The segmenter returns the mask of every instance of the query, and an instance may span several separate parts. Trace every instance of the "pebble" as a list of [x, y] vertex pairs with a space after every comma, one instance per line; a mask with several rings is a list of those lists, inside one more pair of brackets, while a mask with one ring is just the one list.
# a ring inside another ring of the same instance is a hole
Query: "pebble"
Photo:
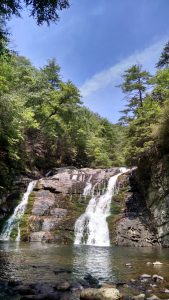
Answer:
[[165, 289], [164, 292], [165, 293], [169, 293], [169, 289]]
[[70, 283], [69, 282], [65, 280], [66, 281], [62, 281], [56, 284], [56, 289], [60, 291], [65, 291], [70, 289]]
[[126, 263], [125, 265], [126, 267], [130, 267], [131, 269], [132, 265], [131, 263]]
[[156, 282], [163, 281], [165, 279], [163, 277], [156, 274], [155, 273], [152, 277], [152, 279]]
[[150, 279], [152, 276], [148, 274], [143, 274], [139, 277], [142, 279]]
[[154, 266], [159, 266], [163, 264], [164, 263], [162, 263], [158, 261], [154, 262], [153, 263]]
[[145, 298], [145, 294], [140, 294], [131, 298], [133, 299], [131, 300], [144, 300]]
[[161, 299], [156, 296], [156, 295], [152, 295], [151, 297], [145, 299], [150, 300], [158, 300]]

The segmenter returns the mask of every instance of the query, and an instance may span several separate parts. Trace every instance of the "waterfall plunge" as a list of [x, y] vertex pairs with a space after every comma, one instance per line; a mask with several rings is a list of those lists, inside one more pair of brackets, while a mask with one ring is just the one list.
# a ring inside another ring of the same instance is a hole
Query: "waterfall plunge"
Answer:
[[[75, 239], [74, 244], [77, 245], [82, 244], [100, 246], [110, 246], [109, 233], [108, 225], [106, 219], [110, 214], [110, 210], [111, 200], [116, 191], [116, 187], [117, 179], [120, 175], [126, 172], [128, 170], [125, 168], [120, 168], [118, 174], [113, 176], [109, 179], [107, 188], [106, 192], [102, 195], [92, 197], [86, 209], [85, 213], [80, 216], [77, 220], [75, 224]], [[84, 192], [85, 195], [90, 194], [92, 186], [91, 186], [90, 182], [87, 182]], [[88, 187], [90, 183], [90, 188]]]
[[17, 227], [18, 232], [17, 233], [16, 241], [20, 241], [20, 222], [21, 218], [23, 215], [27, 206], [30, 193], [32, 192], [36, 184], [36, 181], [31, 181], [28, 186], [27, 190], [24, 194], [21, 201], [17, 207], [15, 208], [14, 212], [11, 217], [7, 220], [0, 236], [0, 240], [10, 240], [10, 236], [13, 229]]

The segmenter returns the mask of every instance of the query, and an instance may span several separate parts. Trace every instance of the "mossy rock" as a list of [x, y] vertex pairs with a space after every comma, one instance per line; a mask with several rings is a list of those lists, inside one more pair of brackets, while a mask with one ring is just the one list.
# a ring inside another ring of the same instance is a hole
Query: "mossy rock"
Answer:
[[66, 244], [65, 245], [69, 244], [73, 244], [74, 240], [74, 231], [68, 230], [57, 229], [52, 232], [54, 236], [54, 240], [62, 244]]
[[21, 238], [22, 241], [28, 241], [29, 239], [30, 234], [29, 217], [31, 215], [35, 199], [35, 192], [32, 192], [29, 197], [28, 202], [28, 204], [24, 214], [20, 222]]
[[[112, 197], [112, 200], [110, 208], [110, 215], [107, 219], [110, 234], [110, 238], [111, 242], [113, 242], [116, 235], [116, 226], [117, 222], [121, 219], [122, 215], [122, 211], [123, 212], [125, 208], [125, 204], [126, 196], [127, 195], [129, 190], [130, 190], [130, 186], [129, 186], [128, 182], [124, 181], [125, 184], [120, 188], [117, 194]], [[118, 176], [123, 178], [124, 175]]]

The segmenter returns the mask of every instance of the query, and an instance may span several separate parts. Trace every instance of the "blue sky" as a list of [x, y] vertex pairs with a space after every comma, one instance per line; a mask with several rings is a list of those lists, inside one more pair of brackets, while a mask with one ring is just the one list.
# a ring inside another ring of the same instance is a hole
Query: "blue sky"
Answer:
[[121, 82], [121, 76], [125, 70], [131, 65], [135, 63], [140, 63], [146, 69], [152, 73], [155, 71], [154, 66], [158, 59], [165, 43], [169, 40], [169, 0], [164, 0], [70, 0], [71, 7], [61, 12], [59, 24], [53, 24], [49, 27], [45, 25], [39, 27], [33, 18], [29, 17], [27, 13], [23, 11], [22, 18], [13, 18], [8, 25], [12, 34], [11, 46], [22, 55], [28, 57], [35, 66], [40, 67], [46, 64], [48, 59], [55, 57], [61, 68], [62, 77], [65, 81], [69, 79], [80, 89], [84, 104], [92, 110], [107, 118], [113, 122], [116, 122], [120, 116], [119, 112], [125, 106], [124, 96], [116, 86]]

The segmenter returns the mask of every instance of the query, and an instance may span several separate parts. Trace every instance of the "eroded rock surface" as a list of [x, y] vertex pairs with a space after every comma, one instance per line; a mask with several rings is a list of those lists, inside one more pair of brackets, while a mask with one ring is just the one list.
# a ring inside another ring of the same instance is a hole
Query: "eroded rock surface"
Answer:
[[158, 239], [162, 246], [169, 247], [169, 161], [168, 154], [166, 155], [163, 153], [157, 152], [149, 158], [145, 156], [140, 160], [138, 168], [137, 179], [140, 185], [140, 189], [144, 197], [146, 204], [152, 215], [156, 225], [157, 235]]
[[[21, 222], [21, 239], [27, 241], [38, 242], [42, 241], [47, 242], [55, 242], [61, 244], [73, 243], [74, 239], [74, 225], [77, 219], [85, 210], [91, 197], [83, 195], [87, 183], [91, 182], [95, 194], [105, 192], [108, 179], [119, 172], [119, 168], [103, 169], [93, 169], [85, 168], [81, 169], [71, 168], [59, 168], [51, 171], [44, 177], [37, 181], [37, 184], [33, 192], [30, 196], [28, 207]], [[165, 169], [163, 173], [164, 178], [160, 179], [162, 172], [156, 165], [158, 172], [147, 179], [146, 174], [141, 174], [145, 176], [145, 182], [139, 177], [136, 169], [129, 170], [127, 173], [123, 174], [118, 177], [118, 189], [116, 195], [113, 197], [111, 205], [111, 213], [108, 219], [110, 238], [112, 244], [124, 246], [157, 246], [161, 244], [164, 246], [169, 246], [169, 215], [168, 210], [169, 206], [168, 187], [167, 188], [168, 178]]]
[[62, 169], [57, 169], [49, 173], [48, 176], [38, 180], [36, 187], [30, 197], [27, 209], [21, 224], [21, 236], [22, 240], [26, 240], [34, 242], [44, 241], [48, 242], [65, 243], [72, 243], [74, 238], [74, 224], [77, 219], [85, 210], [89, 201], [91, 196], [87, 196], [83, 195], [84, 189], [87, 183], [91, 182], [95, 192], [104, 193], [106, 184], [109, 178], [119, 172], [119, 168], [105, 169], [92, 169], [60, 168]]
[[154, 220], [150, 210], [147, 205], [143, 196], [140, 192], [139, 186], [136, 180], [136, 176], [137, 170], [133, 169], [126, 174], [120, 176], [118, 184], [119, 186], [119, 191], [116, 196], [112, 200], [111, 215], [108, 220], [109, 224], [110, 234], [111, 239], [113, 244], [124, 246], [144, 247], [151, 246], [159, 246], [159, 241], [157, 236], [157, 232]]
[[80, 299], [85, 300], [115, 300], [123, 298], [119, 291], [115, 288], [107, 288], [103, 287], [99, 289], [90, 288], [86, 289], [81, 292]]

